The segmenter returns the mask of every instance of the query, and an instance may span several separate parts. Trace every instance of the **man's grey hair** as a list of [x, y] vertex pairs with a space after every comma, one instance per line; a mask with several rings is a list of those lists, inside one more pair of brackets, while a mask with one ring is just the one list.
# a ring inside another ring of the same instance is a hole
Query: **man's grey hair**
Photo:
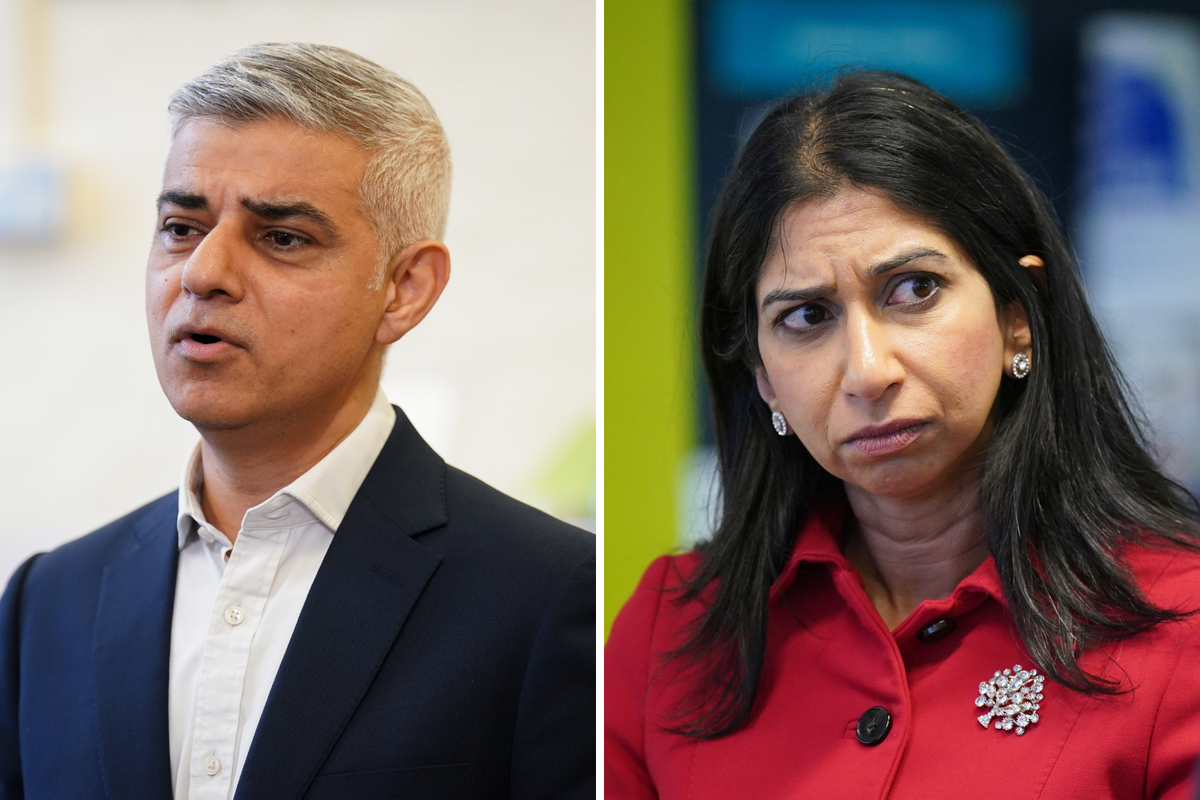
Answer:
[[300, 43], [262, 43], [238, 50], [177, 90], [169, 101], [173, 137], [189, 120], [206, 119], [234, 126], [273, 119], [286, 119], [306, 129], [344, 136], [361, 145], [370, 157], [359, 193], [362, 210], [379, 239], [381, 264], [376, 283], [383, 279], [383, 266], [407, 245], [424, 238], [443, 239], [448, 212], [450, 185], [450, 151], [442, 126], [430, 103], [416, 87], [384, 68], [349, 51], [337, 47]]

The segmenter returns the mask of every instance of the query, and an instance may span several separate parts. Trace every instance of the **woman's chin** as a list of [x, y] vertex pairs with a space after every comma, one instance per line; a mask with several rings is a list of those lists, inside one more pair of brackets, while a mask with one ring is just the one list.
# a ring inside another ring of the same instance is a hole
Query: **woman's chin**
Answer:
[[838, 474], [851, 493], [854, 489], [875, 496], [900, 500], [926, 497], [936, 493], [940, 486], [958, 485], [959, 481], [947, 471], [931, 469], [911, 459], [896, 459], [888, 462], [865, 465], [853, 465]]

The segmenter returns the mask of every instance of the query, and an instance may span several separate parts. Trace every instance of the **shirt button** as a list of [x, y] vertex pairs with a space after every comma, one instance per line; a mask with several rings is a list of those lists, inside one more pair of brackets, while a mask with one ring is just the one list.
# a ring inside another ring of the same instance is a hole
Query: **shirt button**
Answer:
[[956, 621], [952, 618], [946, 618], [938, 620], [923, 628], [918, 633], [918, 640], [926, 645], [940, 640], [950, 635], [956, 628]]
[[856, 737], [863, 745], [874, 746], [883, 740], [890, 731], [892, 720], [890, 713], [884, 708], [880, 706], [869, 708], [860, 718], [856, 727]]
[[221, 769], [221, 761], [214, 755], [210, 755], [203, 760], [203, 770], [206, 775], [213, 776], [217, 775]]
[[224, 615], [225, 620], [231, 625], [235, 626], [240, 624], [244, 619], [244, 612], [239, 608], [235, 606], [231, 606], [225, 610]]

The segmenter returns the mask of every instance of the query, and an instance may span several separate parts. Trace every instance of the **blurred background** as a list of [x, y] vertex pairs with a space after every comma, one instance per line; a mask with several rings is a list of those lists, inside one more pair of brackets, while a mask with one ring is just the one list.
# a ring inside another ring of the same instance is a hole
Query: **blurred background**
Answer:
[[596, 352], [596, 6], [589, 0], [339, 0], [0, 0], [0, 342], [0, 571], [5, 577], [28, 555], [81, 535], [178, 486], [182, 464], [198, 437], [170, 408], [157, 385], [145, 331], [142, 283], [168, 135], [166, 104], [171, 91], [226, 54], [257, 41], [313, 41], [346, 47], [408, 78], [428, 96], [447, 130], [455, 169], [448, 237], [453, 266], [451, 283], [428, 319], [391, 349], [383, 387], [445, 459], [505, 491], [578, 523], [594, 527]]
[[1194, 492], [1200, 488], [1200, 7], [1190, 0], [1132, 2], [985, 0], [696, 0], [609, 0], [605, 5], [605, 614], [607, 627], [654, 556], [686, 549], [709, 533], [718, 499], [704, 391], [694, 355], [694, 309], [710, 210], [737, 150], [774, 99], [820, 85], [845, 66], [895, 69], [923, 80], [982, 118], [1052, 200], [1081, 262], [1085, 282], [1119, 360], [1145, 411], [1164, 467]]

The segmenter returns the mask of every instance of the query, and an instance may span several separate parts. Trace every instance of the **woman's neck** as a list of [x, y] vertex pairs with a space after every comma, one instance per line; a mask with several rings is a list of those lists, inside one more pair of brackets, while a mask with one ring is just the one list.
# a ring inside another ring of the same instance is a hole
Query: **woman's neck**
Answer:
[[862, 576], [868, 595], [890, 630], [898, 627], [923, 600], [948, 597], [961, 580], [975, 570], [989, 554], [980, 511], [977, 480], [971, 480], [969, 488], [948, 486], [946, 491], [914, 499], [901, 499], [876, 496], [849, 484], [845, 487], [854, 519], [848, 526], [843, 542], [846, 557]]

